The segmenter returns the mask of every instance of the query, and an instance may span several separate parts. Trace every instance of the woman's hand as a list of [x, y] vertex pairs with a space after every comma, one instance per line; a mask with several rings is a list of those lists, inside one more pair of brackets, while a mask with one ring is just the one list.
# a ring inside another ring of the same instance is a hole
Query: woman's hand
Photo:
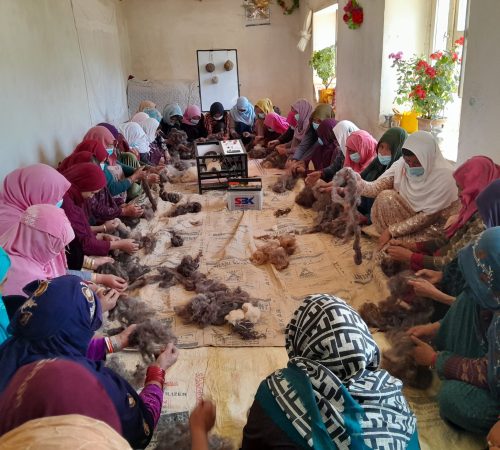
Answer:
[[240, 137], [240, 135], [234, 130], [230, 130], [230, 135], [232, 139], [239, 139]]
[[458, 214], [450, 215], [446, 222], [444, 226], [444, 228], [445, 230], [451, 227], [457, 221], [459, 216]]
[[414, 335], [411, 335], [410, 337], [415, 346], [413, 350], [413, 356], [417, 364], [421, 366], [425, 366], [430, 367], [434, 362], [436, 357], [436, 353], [432, 347], [428, 343], [424, 342]]
[[434, 285], [438, 283], [442, 280], [443, 276], [443, 272], [426, 269], [425, 269], [418, 271], [414, 274], [418, 277], [428, 281]]
[[93, 261], [93, 269], [95, 269], [107, 263], [113, 263], [114, 261], [115, 260], [111, 257], [92, 257]]
[[328, 182], [330, 183], [325, 183], [325, 184], [319, 187], [319, 192], [324, 193], [331, 193], [334, 188], [333, 183], [334, 182]]
[[103, 229], [104, 233], [113, 232], [116, 230], [120, 223], [118, 219], [112, 219], [114, 220], [109, 220], [104, 223], [103, 225]]
[[322, 171], [315, 171], [313, 172], [312, 172], [306, 177], [305, 182], [306, 186], [312, 187], [321, 177], [322, 175]]
[[412, 280], [408, 280], [407, 284], [413, 287], [416, 295], [433, 299], [435, 299], [436, 295], [440, 292], [434, 285], [427, 280], [423, 279], [416, 279]]
[[156, 360], [156, 364], [164, 370], [168, 370], [172, 366], [174, 365], [178, 358], [179, 351], [173, 343], [169, 343], [163, 352], [158, 356]]
[[123, 292], [128, 286], [127, 281], [122, 278], [115, 275], [109, 274], [96, 274], [96, 282], [100, 284], [104, 285], [119, 292]]
[[274, 149], [278, 144], [279, 146], [279, 141], [280, 140], [277, 139], [269, 141], [267, 147], [270, 149]]
[[136, 324], [131, 324], [133, 325], [130, 325], [124, 330], [120, 333], [115, 336], [119, 341], [121, 349], [125, 348], [129, 346], [129, 341], [131, 336], [134, 332], [136, 330], [137, 326]]
[[288, 151], [287, 147], [284, 145], [277, 145], [276, 150], [278, 154], [283, 156], [287, 155]]
[[487, 441], [489, 448], [489, 450], [500, 450], [500, 420], [498, 420], [494, 426], [491, 429], [487, 436]]
[[158, 174], [154, 173], [147, 174], [145, 178], [148, 184], [158, 184], [160, 180], [160, 178]]
[[123, 251], [129, 254], [136, 253], [139, 249], [139, 245], [132, 239], [121, 239], [123, 240], [115, 241], [111, 242], [112, 248], [115, 248]]
[[138, 169], [128, 178], [133, 182], [135, 182], [143, 180], [146, 177], [147, 173], [145, 172], [143, 167], [142, 167]]
[[115, 307], [120, 294], [117, 290], [111, 289], [107, 292], [102, 288], [99, 288], [96, 294], [100, 302], [101, 306], [103, 312], [109, 311]]
[[413, 253], [412, 251], [403, 247], [397, 246], [392, 246], [391, 244], [387, 250], [388, 255], [394, 260], [397, 261], [405, 262], [409, 262]]
[[141, 217], [144, 211], [141, 207], [135, 204], [126, 204], [122, 206], [122, 210], [121, 215], [125, 217], [132, 217], [136, 218]]
[[101, 240], [107, 241], [110, 242], [120, 240], [120, 238], [116, 236], [108, 234], [100, 233], [99, 235]]
[[390, 232], [388, 228], [385, 230], [384, 230], [379, 238], [378, 242], [379, 246], [378, 249], [380, 250], [390, 241], [392, 237]]
[[420, 339], [428, 341], [433, 340], [438, 331], [440, 326], [440, 322], [434, 322], [436, 323], [431, 323], [423, 325], [419, 325], [409, 328], [406, 333], [411, 336], [414, 336]]
[[215, 424], [216, 416], [216, 408], [215, 404], [210, 401], [206, 400], [201, 400], [192, 412], [189, 419], [190, 428], [192, 433], [195, 431], [201, 431], [207, 433], [212, 429]]
[[298, 174], [305, 173], [306, 170], [304, 161], [298, 161], [296, 160], [291, 168], [292, 173], [296, 175]]

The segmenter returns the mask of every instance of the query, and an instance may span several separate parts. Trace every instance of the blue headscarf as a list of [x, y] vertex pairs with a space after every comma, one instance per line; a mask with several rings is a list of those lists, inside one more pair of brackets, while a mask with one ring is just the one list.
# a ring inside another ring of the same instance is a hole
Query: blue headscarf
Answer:
[[16, 312], [9, 328], [12, 335], [0, 348], [0, 393], [4, 391], [17, 369], [22, 366], [39, 360], [51, 358], [62, 358], [71, 360], [84, 366], [100, 381], [113, 402], [120, 417], [124, 437], [133, 448], [144, 448], [150, 440], [153, 430], [153, 419], [135, 391], [126, 381], [111, 370], [105, 367], [102, 361], [92, 361], [86, 358], [86, 351], [95, 331], [99, 328], [102, 322], [100, 305], [89, 288], [79, 277], [67, 275], [50, 280], [35, 281], [25, 286], [24, 291], [29, 298]]
[[173, 116], [180, 116], [182, 119], [183, 113], [180, 107], [177, 103], [171, 103], [173, 104], [168, 104], [164, 107], [163, 112], [163, 121], [165, 121], [168, 125], [173, 126], [174, 122], [170, 121]]
[[158, 121], [159, 122], [161, 122], [162, 118], [162, 116], [160, 112], [155, 108], [147, 108], [142, 111], [147, 114], [148, 114], [149, 117], [154, 119]]
[[[9, 334], [7, 330], [10, 321], [9, 320], [8, 314], [3, 301], [1, 293], [0, 294], [0, 344], [4, 342], [8, 338]], [[4, 281], [7, 273], [11, 265], [10, 259], [7, 253], [0, 246], [0, 284]]]
[[[230, 111], [231, 116], [235, 122], [240, 122], [246, 125], [253, 126], [255, 120], [255, 116], [254, 107], [247, 98], [242, 96], [243, 97], [239, 97], [236, 104]], [[240, 111], [240, 109], [244, 109], [246, 111]]]
[[489, 228], [496, 226], [500, 226], [500, 180], [497, 179], [489, 184], [476, 198], [476, 202], [477, 208], [486, 227]]
[[488, 348], [488, 381], [491, 392], [500, 399], [500, 227], [493, 227], [484, 231], [475, 242], [460, 251], [458, 257], [461, 270], [466, 280], [472, 300], [476, 302], [481, 308], [493, 311], [493, 317], [487, 332]]

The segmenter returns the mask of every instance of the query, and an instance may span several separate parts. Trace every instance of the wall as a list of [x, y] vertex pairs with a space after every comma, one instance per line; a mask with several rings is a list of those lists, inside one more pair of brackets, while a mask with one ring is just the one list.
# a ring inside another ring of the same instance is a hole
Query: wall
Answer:
[[[88, 89], [105, 90], [108, 82], [105, 77], [98, 86], [89, 85], [85, 78], [71, 0], [0, 0], [0, 50], [2, 65], [0, 73], [0, 121], [3, 133], [1, 146], [2, 164], [0, 168], [0, 178], [17, 167], [39, 162], [54, 164], [72, 151], [92, 122]], [[93, 3], [115, 9], [116, 3], [112, 0], [84, 0], [89, 4]], [[121, 48], [115, 48], [116, 52], [121, 55]], [[116, 75], [116, 68], [111, 71]], [[102, 120], [100, 116], [94, 120]], [[123, 111], [127, 110], [124, 103]]]
[[271, 5], [271, 25], [245, 27], [242, 2], [234, 0], [205, 0], [201, 1], [173, 0], [123, 0], [121, 3], [127, 22], [130, 39], [131, 65], [132, 74], [141, 79], [180, 79], [197, 80], [196, 50], [234, 48], [238, 50], [240, 85], [240, 92], [254, 102], [263, 97], [269, 97], [285, 111], [301, 93], [301, 69], [299, 52], [296, 47], [302, 23], [298, 12], [286, 17], [275, 3]]
[[462, 163], [470, 157], [479, 154], [490, 156], [495, 162], [500, 163], [500, 149], [498, 143], [498, 125], [500, 98], [500, 88], [499, 84], [500, 76], [500, 28], [497, 23], [500, 16], [500, 2], [496, 0], [470, 0], [470, 7], [469, 26], [466, 35], [466, 52], [461, 119], [458, 153], [458, 163]]

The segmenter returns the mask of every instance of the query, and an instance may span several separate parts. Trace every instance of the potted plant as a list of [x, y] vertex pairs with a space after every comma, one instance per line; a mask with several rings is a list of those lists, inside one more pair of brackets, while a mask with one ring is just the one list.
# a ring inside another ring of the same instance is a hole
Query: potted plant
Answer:
[[445, 119], [443, 115], [445, 107], [453, 99], [453, 95], [457, 92], [461, 60], [460, 54], [463, 43], [463, 38], [455, 41], [451, 50], [432, 53], [427, 60], [415, 55], [408, 59], [403, 59], [402, 52], [392, 53], [388, 57], [394, 60], [392, 66], [396, 68], [397, 73], [398, 89], [396, 95], [395, 103], [399, 105], [410, 105], [412, 110], [418, 114], [419, 130], [431, 131], [432, 127], [443, 126]]
[[335, 60], [336, 54], [334, 46], [330, 46], [320, 50], [314, 51], [309, 62], [310, 67], [314, 69], [321, 80], [325, 88], [319, 92], [320, 96], [320, 102], [331, 103], [333, 102], [327, 100], [333, 98], [333, 89], [329, 89], [329, 87], [335, 78]]

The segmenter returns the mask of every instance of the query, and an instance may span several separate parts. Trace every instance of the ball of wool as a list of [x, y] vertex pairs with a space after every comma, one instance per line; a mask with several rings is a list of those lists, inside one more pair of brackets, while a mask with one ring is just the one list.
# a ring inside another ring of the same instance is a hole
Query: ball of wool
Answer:
[[211, 73], [215, 71], [215, 65], [212, 63], [208, 63], [208, 65], [207, 63], [205, 67], [207, 71], [207, 72]]
[[226, 71], [230, 71], [234, 68], [234, 64], [231, 60], [227, 60], [224, 64], [224, 68]]

